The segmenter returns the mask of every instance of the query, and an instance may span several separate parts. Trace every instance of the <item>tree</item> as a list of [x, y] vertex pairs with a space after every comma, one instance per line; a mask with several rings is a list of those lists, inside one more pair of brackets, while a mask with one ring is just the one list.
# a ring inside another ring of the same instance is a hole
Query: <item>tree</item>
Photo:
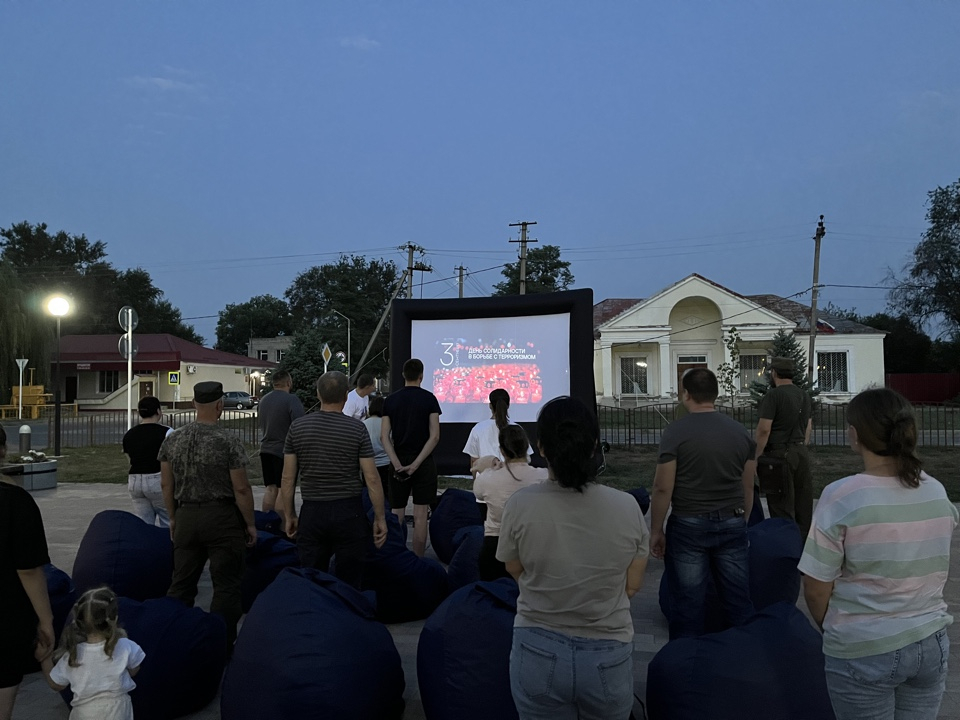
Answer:
[[[297, 334], [309, 329], [318, 330], [334, 352], [342, 351], [355, 363], [350, 374], [362, 370], [376, 374], [386, 373], [388, 367], [384, 354], [389, 340], [389, 327], [386, 323], [376, 337], [366, 367], [360, 369], [358, 362], [394, 292], [398, 275], [397, 266], [393, 262], [380, 259], [369, 260], [364, 256], [342, 255], [337, 262], [313, 267], [298, 275], [285, 293], [293, 319], [294, 329]], [[350, 319], [351, 349], [347, 352], [348, 323], [338, 312]]]
[[933, 341], [912, 319], [903, 314], [895, 316], [885, 313], [878, 313], [873, 315], [859, 317], [857, 321], [872, 328], [888, 332], [884, 339], [883, 350], [885, 373], [912, 373], [933, 371], [930, 365]]
[[243, 355], [247, 354], [248, 340], [252, 337], [270, 338], [293, 334], [293, 324], [288, 304], [283, 300], [269, 294], [252, 297], [248, 302], [227, 305], [220, 313], [216, 328], [216, 349]]
[[308, 328], [296, 333], [294, 337], [290, 348], [284, 355], [278, 369], [290, 372], [293, 383], [294, 392], [306, 408], [311, 408], [317, 403], [316, 386], [316, 380], [325, 372], [322, 357], [322, 348], [326, 340], [323, 330]]
[[[793, 383], [810, 394], [811, 398], [815, 397], [820, 391], [812, 388], [811, 380], [805, 372], [807, 365], [807, 358], [794, 332], [787, 332], [781, 329], [773, 338], [772, 345], [768, 350], [768, 354], [772, 357], [788, 357], [794, 360], [796, 370]], [[751, 383], [750, 390], [751, 398], [755, 406], [759, 406], [760, 401], [772, 385], [766, 376], [763, 380], [758, 380]]]
[[928, 193], [926, 220], [929, 226], [913, 251], [911, 261], [903, 268], [906, 275], [890, 293], [888, 299], [890, 306], [897, 314], [904, 313], [921, 325], [931, 321], [941, 321], [949, 333], [956, 334], [960, 331], [960, 179], [946, 187], [939, 187]]
[[187, 325], [182, 319], [181, 312], [164, 298], [164, 293], [153, 285], [151, 277], [147, 271], [139, 268], [119, 272], [115, 281], [112, 304], [118, 308], [129, 305], [137, 311], [138, 325], [135, 332], [144, 334], [165, 333], [202, 345], [204, 340], [191, 325]]
[[730, 401], [732, 406], [739, 390], [738, 383], [741, 371], [739, 342], [741, 342], [741, 337], [736, 327], [731, 327], [723, 343], [729, 352], [731, 361], [719, 365], [716, 374], [721, 391]]
[[[38, 309], [31, 307], [29, 296], [11, 263], [0, 260], [0, 285], [3, 289], [3, 299], [0, 303], [0, 336], [3, 342], [4, 356], [0, 362], [0, 403], [9, 403], [12, 386], [19, 383], [19, 369], [13, 360], [17, 358], [28, 358], [30, 367], [40, 370], [40, 376], [34, 379], [38, 382], [44, 382], [45, 371], [49, 366], [49, 351], [53, 342], [53, 324], [49, 322], [38, 322]], [[29, 382], [29, 374], [25, 369], [24, 382]]]
[[[526, 261], [526, 294], [550, 293], [568, 289], [574, 283], [574, 277], [569, 268], [571, 263], [560, 259], [560, 246], [545, 245], [528, 250]], [[519, 295], [520, 283], [520, 262], [505, 264], [501, 272], [506, 279], [494, 286], [494, 295]]]

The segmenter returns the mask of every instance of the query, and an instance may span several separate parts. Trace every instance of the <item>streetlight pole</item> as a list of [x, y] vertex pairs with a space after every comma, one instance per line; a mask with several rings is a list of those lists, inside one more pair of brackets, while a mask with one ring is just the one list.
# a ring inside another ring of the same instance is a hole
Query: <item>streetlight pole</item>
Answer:
[[351, 328], [352, 320], [345, 315], [337, 310], [333, 309], [333, 312], [347, 320], [348, 325], [347, 350], [347, 363], [349, 371], [348, 374], [348, 378], [352, 376], [353, 372], [353, 369], [351, 357]]
[[48, 300], [47, 307], [50, 314], [56, 317], [57, 350], [54, 395], [55, 410], [54, 429], [54, 455], [59, 457], [61, 445], [61, 326], [61, 317], [69, 312], [69, 302], [61, 296], [54, 296]]

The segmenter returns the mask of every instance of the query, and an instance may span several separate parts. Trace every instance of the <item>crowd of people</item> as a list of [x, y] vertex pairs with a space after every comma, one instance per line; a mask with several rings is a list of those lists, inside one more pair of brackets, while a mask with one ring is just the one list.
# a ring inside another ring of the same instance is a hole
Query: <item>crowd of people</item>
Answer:
[[[498, 387], [488, 394], [491, 418], [475, 425], [464, 448], [483, 517], [484, 539], [478, 565], [482, 581], [511, 576], [520, 586], [510, 659], [511, 692], [521, 718], [628, 718], [633, 704], [633, 626], [629, 600], [641, 587], [649, 554], [663, 561], [671, 611], [670, 639], [704, 635], [708, 584], [713, 583], [728, 625], [742, 625], [752, 617], [747, 521], [763, 493], [771, 516], [789, 519], [806, 542], [800, 563], [806, 606], [823, 635], [827, 687], [837, 718], [936, 718], [946, 681], [951, 617], [944, 599], [951, 539], [959, 514], [940, 483], [925, 473], [916, 454], [917, 427], [909, 402], [883, 387], [863, 391], [848, 404], [848, 444], [862, 459], [863, 471], [828, 485], [814, 509], [809, 445], [813, 415], [809, 394], [795, 385], [793, 360], [773, 358], [770, 389], [759, 404], [759, 421], [754, 434], [715, 408], [720, 386], [708, 368], [689, 369], [681, 379], [680, 400], [685, 411], [662, 432], [651, 498], [650, 528], [633, 497], [597, 482], [600, 431], [595, 410], [570, 397], [554, 398], [539, 410], [534, 445], [545, 467], [532, 466], [533, 447], [524, 429], [509, 420], [510, 393]], [[423, 363], [413, 358], [403, 365], [404, 386], [382, 399], [371, 376], [362, 374], [352, 392], [343, 373], [327, 372], [316, 383], [319, 411], [305, 414], [287, 373], [278, 372], [259, 409], [265, 510], [277, 510], [304, 566], [328, 571], [334, 555], [339, 579], [362, 588], [365, 555], [386, 541], [388, 504], [401, 522], [413, 497], [413, 552], [425, 554], [429, 511], [438, 494], [438, 473], [432, 454], [440, 439], [441, 404], [423, 384]], [[141, 422], [122, 442], [130, 461], [129, 488], [136, 512], [144, 521], [170, 528], [175, 567], [169, 595], [192, 606], [203, 567], [209, 560], [214, 592], [210, 610], [225, 618], [231, 646], [241, 614], [240, 587], [246, 548], [257, 540], [247, 454], [236, 436], [218, 425], [224, 398], [220, 383], [204, 382], [194, 386], [195, 421], [174, 432], [163, 425], [160, 404], [150, 397], [140, 401]], [[144, 656], [118, 625], [117, 600], [108, 587], [86, 592], [56, 648], [43, 568], [49, 561], [40, 511], [29, 492], [0, 482], [0, 720], [9, 720], [26, 657], [36, 657], [53, 688], [74, 691], [73, 718], [131, 718], [128, 693]], [[374, 512], [369, 520], [361, 496], [365, 488]], [[302, 503], [298, 513], [294, 500], [299, 485]], [[7, 442], [0, 427], [0, 454]]]

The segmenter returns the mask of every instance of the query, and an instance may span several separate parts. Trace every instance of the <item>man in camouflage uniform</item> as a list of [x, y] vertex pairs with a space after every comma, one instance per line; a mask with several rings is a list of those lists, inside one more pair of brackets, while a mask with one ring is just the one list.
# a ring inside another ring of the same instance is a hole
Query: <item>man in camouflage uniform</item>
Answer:
[[168, 595], [192, 607], [197, 594], [199, 577], [208, 558], [214, 591], [210, 611], [222, 616], [226, 622], [229, 649], [236, 638], [236, 626], [242, 614], [241, 581], [245, 568], [245, 548], [256, 543], [253, 497], [246, 470], [248, 458], [239, 438], [216, 425], [223, 411], [223, 387], [219, 382], [202, 382], [194, 385], [194, 401], [196, 420], [170, 435], [163, 442], [159, 454], [163, 495], [170, 519], [170, 531], [174, 546], [174, 572]]

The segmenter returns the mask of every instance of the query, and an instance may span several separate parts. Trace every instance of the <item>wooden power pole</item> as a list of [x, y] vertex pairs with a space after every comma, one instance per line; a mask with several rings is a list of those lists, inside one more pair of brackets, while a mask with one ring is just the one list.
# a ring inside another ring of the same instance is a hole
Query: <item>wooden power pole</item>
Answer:
[[537, 221], [523, 221], [516, 223], [511, 223], [509, 227], [515, 227], [519, 226], [521, 229], [521, 236], [519, 240], [510, 240], [510, 242], [520, 242], [520, 253], [519, 257], [520, 263], [519, 272], [520, 270], [519, 281], [519, 294], [523, 296], [526, 292], [526, 255], [528, 242], [539, 242], [536, 240], [528, 240], [527, 233], [528, 226], [537, 225]]
[[464, 273], [466, 269], [464, 266], [460, 265], [454, 269], [459, 271], [458, 280], [458, 297], [462, 299], [464, 296]]
[[811, 307], [809, 351], [808, 358], [808, 377], [812, 386], [815, 357], [815, 346], [817, 331], [817, 308], [821, 243], [825, 234], [824, 215], [820, 215], [814, 239], [815, 243], [815, 251], [813, 271], [813, 281]]

